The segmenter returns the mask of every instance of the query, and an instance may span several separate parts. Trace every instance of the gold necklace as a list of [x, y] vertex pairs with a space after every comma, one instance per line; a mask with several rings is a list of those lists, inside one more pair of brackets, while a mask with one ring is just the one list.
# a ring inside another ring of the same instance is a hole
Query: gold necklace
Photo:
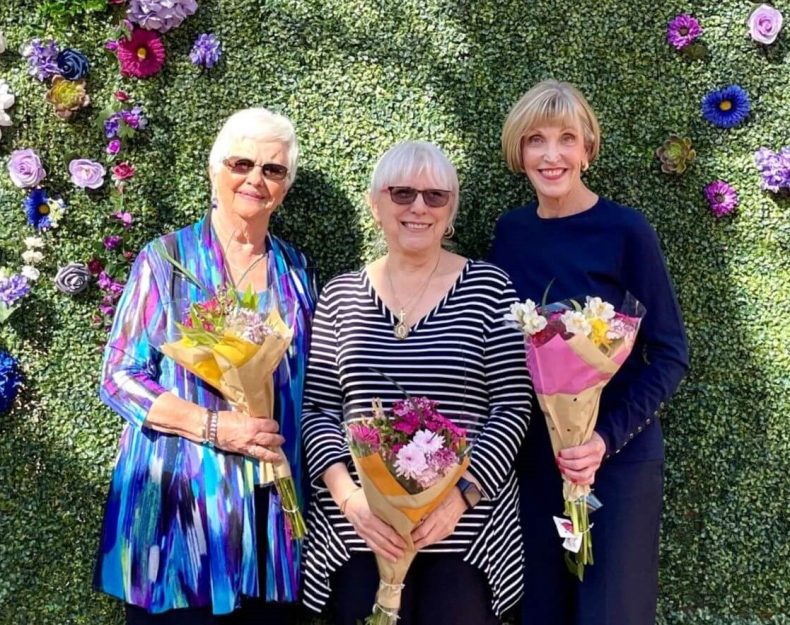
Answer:
[[400, 340], [406, 339], [410, 333], [410, 329], [406, 322], [406, 315], [421, 299], [438, 268], [441, 257], [441, 251], [432, 270], [416, 295], [409, 300], [405, 306], [401, 305], [400, 300], [396, 293], [390, 269], [389, 262], [386, 263], [386, 271], [391, 291], [394, 298], [399, 308], [398, 315], [398, 321], [394, 327], [394, 336]]

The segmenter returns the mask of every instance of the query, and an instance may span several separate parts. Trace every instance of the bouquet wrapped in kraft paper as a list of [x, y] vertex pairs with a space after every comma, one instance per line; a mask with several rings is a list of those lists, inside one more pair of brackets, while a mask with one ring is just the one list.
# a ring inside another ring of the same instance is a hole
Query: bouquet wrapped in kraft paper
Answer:
[[[620, 368], [632, 351], [644, 309], [632, 296], [627, 295], [620, 311], [597, 297], [587, 297], [584, 306], [574, 300], [539, 306], [530, 300], [514, 305], [506, 319], [516, 323], [525, 335], [527, 344], [527, 363], [540, 406], [546, 418], [550, 438], [555, 455], [562, 449], [582, 445], [591, 439], [597, 420], [602, 390]], [[593, 564], [592, 542], [590, 535], [589, 510], [600, 506], [600, 502], [591, 497], [591, 486], [572, 483], [563, 477], [563, 491], [566, 519], [554, 517], [558, 532], [567, 551], [566, 560], [572, 573], [582, 580], [585, 565]]]
[[[163, 344], [160, 348], [163, 353], [219, 391], [234, 409], [254, 417], [273, 418], [275, 392], [273, 375], [288, 348], [294, 333], [283, 320], [275, 306], [266, 314], [259, 312], [259, 296], [250, 292], [240, 296], [231, 290], [223, 290], [206, 302], [191, 304], [185, 322], [178, 325], [182, 335], [178, 341]], [[294, 539], [303, 539], [306, 530], [303, 518], [299, 509], [295, 486], [287, 458], [280, 449], [281, 462], [275, 463], [260, 461], [260, 484], [274, 483], [282, 503], [282, 508]]]
[[393, 404], [393, 418], [387, 418], [378, 400], [373, 402], [373, 416], [347, 424], [350, 451], [369, 507], [380, 518], [392, 526], [403, 538], [407, 546], [403, 556], [395, 562], [376, 555], [380, 581], [372, 613], [365, 621], [366, 625], [393, 625], [397, 622], [404, 580], [416, 553], [411, 536], [412, 530], [445, 499], [469, 465], [466, 432], [436, 411], [436, 403], [424, 398], [408, 398]]

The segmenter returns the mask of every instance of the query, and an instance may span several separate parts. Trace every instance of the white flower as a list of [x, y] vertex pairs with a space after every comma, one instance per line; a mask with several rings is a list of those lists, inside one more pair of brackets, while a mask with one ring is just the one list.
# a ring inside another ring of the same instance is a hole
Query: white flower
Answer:
[[41, 248], [45, 245], [44, 244], [42, 238], [38, 237], [26, 237], [24, 240], [25, 245], [28, 249]]
[[546, 319], [539, 313], [537, 306], [532, 300], [528, 299], [523, 303], [515, 303], [510, 307], [510, 312], [504, 316], [506, 320], [515, 322], [523, 332], [531, 336], [541, 331], [546, 327], [547, 323]]
[[630, 326], [625, 323], [620, 319], [614, 319], [609, 324], [609, 328], [606, 334], [606, 337], [611, 340], [617, 340], [623, 338], [629, 334], [631, 330]]
[[609, 321], [615, 317], [615, 313], [613, 305], [607, 302], [605, 302], [599, 297], [589, 297], [588, 295], [583, 312], [588, 319], [599, 318], [605, 321]]
[[4, 53], [6, 51], [7, 47], [7, 41], [3, 33], [0, 30], [0, 54]]
[[40, 273], [38, 269], [30, 265], [26, 265], [22, 267], [22, 268], [20, 273], [30, 281], [36, 281], [40, 277]]
[[23, 253], [22, 256], [24, 262], [29, 265], [35, 265], [43, 260], [43, 254], [35, 250], [29, 249]]
[[8, 279], [12, 274], [12, 272], [6, 267], [0, 267], [0, 280]]
[[50, 228], [56, 228], [59, 222], [64, 216], [66, 208], [65, 202], [61, 199], [57, 199], [49, 198], [48, 204], [50, 212], [49, 211]]
[[421, 449], [412, 442], [406, 445], [399, 450], [396, 458], [395, 467], [397, 475], [405, 477], [409, 479], [419, 480], [421, 476], [428, 468], [425, 456]]
[[[12, 125], [12, 121], [6, 110], [13, 106], [15, 101], [15, 97], [13, 93], [10, 92], [10, 88], [5, 80], [0, 79], [0, 127], [7, 127]], [[1, 132], [0, 137], [2, 137]]]
[[419, 430], [413, 435], [412, 444], [416, 445], [426, 456], [439, 450], [443, 447], [444, 442], [443, 438], [439, 436], [435, 433], [428, 430]]
[[567, 332], [574, 334], [579, 334], [587, 336], [591, 333], [591, 324], [582, 312], [572, 311], [565, 311], [560, 318], [564, 325]]

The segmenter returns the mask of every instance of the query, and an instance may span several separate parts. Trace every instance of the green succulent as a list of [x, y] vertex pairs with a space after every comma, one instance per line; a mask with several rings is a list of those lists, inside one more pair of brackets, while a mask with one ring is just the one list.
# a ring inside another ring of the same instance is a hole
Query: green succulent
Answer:
[[655, 152], [661, 163], [661, 170], [666, 173], [682, 174], [696, 157], [696, 152], [693, 148], [690, 139], [673, 135], [671, 135]]

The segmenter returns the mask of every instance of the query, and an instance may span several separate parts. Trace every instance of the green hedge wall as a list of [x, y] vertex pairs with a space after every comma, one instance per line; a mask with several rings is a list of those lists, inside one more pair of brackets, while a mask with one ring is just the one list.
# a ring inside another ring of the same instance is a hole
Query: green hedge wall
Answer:
[[[535, 81], [549, 76], [573, 81], [588, 95], [604, 126], [602, 155], [586, 175], [591, 188], [642, 210], [658, 230], [678, 292], [691, 343], [692, 371], [662, 416], [667, 437], [667, 480], [661, 566], [661, 624], [790, 624], [789, 475], [785, 458], [790, 450], [790, 201], [760, 190], [753, 152], [762, 145], [776, 150], [790, 143], [790, 28], [767, 50], [750, 41], [745, 22], [755, 4], [741, 0], [654, 3], [644, 0], [424, 0], [202, 0], [198, 12], [164, 37], [168, 58], [164, 71], [149, 80], [121, 78], [115, 59], [102, 48], [115, 23], [109, 8], [62, 21], [46, 17], [44, 2], [4, 0], [0, 4], [0, 29], [8, 40], [8, 51], [0, 56], [0, 73], [16, 95], [12, 128], [3, 128], [0, 143], [0, 264], [19, 265], [23, 237], [33, 234], [20, 207], [25, 194], [11, 184], [4, 167], [11, 150], [34, 147], [44, 160], [50, 186], [60, 191], [70, 206], [64, 221], [47, 239], [41, 278], [21, 308], [0, 329], [0, 345], [20, 360], [27, 381], [11, 412], [0, 417], [0, 625], [117, 623], [122, 619], [118, 603], [92, 592], [90, 582], [100, 516], [122, 422], [96, 399], [102, 332], [90, 324], [101, 296], [95, 287], [73, 298], [53, 288], [54, 272], [69, 261], [87, 261], [105, 232], [112, 207], [108, 189], [87, 193], [71, 186], [66, 166], [74, 155], [102, 160], [105, 142], [95, 120], [116, 89], [123, 88], [144, 106], [152, 122], [126, 154], [139, 171], [129, 187], [126, 206], [136, 217], [132, 246], [197, 218], [208, 205], [207, 153], [221, 121], [233, 110], [260, 103], [288, 114], [298, 128], [303, 152], [299, 177], [272, 228], [297, 243], [314, 258], [323, 281], [374, 256], [378, 245], [364, 202], [366, 182], [375, 159], [397, 140], [420, 137], [440, 144], [460, 170], [462, 193], [456, 240], [462, 253], [484, 256], [497, 215], [531, 198], [525, 179], [507, 172], [499, 153], [499, 130], [509, 106]], [[92, 65], [87, 87], [94, 103], [68, 124], [57, 119], [44, 99], [47, 86], [28, 76], [19, 49], [35, 36], [49, 36], [86, 54]], [[700, 114], [700, 98], [711, 89], [733, 83], [741, 84], [752, 97], [752, 113], [744, 125], [728, 131], [712, 127]], [[679, 12], [693, 13], [702, 23], [708, 57], [692, 61], [666, 45], [666, 22]], [[683, 176], [662, 175], [654, 151], [672, 132], [691, 137], [699, 156]], [[717, 220], [706, 207], [702, 186], [721, 177], [738, 189], [741, 204], [732, 215]], [[225, 56], [215, 69], [200, 73], [187, 56], [196, 35], [210, 30], [221, 39]], [[773, 4], [790, 18], [790, 1], [778, 0]]]

